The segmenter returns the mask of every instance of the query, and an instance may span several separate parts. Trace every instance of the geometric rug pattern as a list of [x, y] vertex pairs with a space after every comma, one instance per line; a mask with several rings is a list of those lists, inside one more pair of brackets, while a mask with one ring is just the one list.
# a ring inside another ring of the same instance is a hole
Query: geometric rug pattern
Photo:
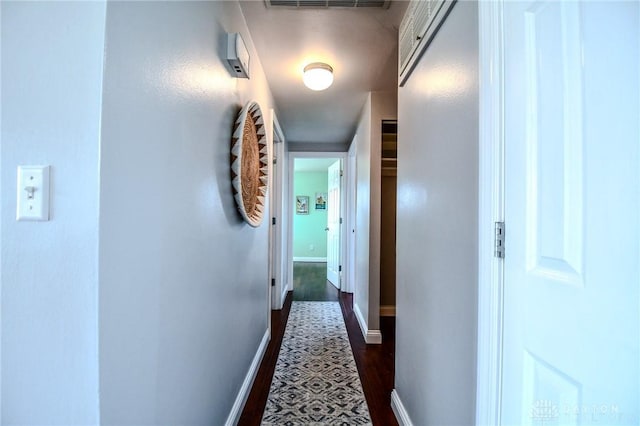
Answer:
[[293, 301], [291, 308], [275, 370], [262, 422], [263, 426], [287, 425], [372, 425], [371, 420], [352, 352], [340, 307], [338, 302], [303, 302]]

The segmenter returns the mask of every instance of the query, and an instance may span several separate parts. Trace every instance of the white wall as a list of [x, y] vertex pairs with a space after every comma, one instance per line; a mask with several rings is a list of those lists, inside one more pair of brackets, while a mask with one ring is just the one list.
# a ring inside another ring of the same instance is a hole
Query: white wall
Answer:
[[[3, 2], [1, 6], [2, 118], [1, 146], [2, 170], [2, 273], [2, 424], [42, 424], [51, 425], [96, 424], [99, 418], [98, 387], [98, 190], [99, 136], [105, 20], [105, 2]], [[51, 164], [51, 222], [16, 222], [16, 167], [22, 164]]]
[[369, 92], [361, 114], [355, 138], [352, 143], [356, 143], [356, 215], [355, 238], [355, 275], [356, 279], [354, 291], [354, 308], [360, 311], [364, 321], [368, 321], [369, 315], [369, 296], [370, 292], [369, 285], [370, 218], [371, 204], [370, 196], [371, 182], [371, 124], [372, 94]]
[[[256, 230], [242, 222], [231, 194], [229, 155], [231, 132], [237, 112], [250, 98], [258, 101], [266, 118], [273, 102], [238, 2], [109, 2], [107, 11], [106, 52], [101, 160], [100, 259], [100, 369], [101, 421], [105, 424], [223, 424], [267, 328], [268, 290], [268, 219]], [[251, 51], [251, 80], [231, 78], [225, 58], [227, 32], [241, 32]], [[270, 122], [266, 133], [272, 138]]]
[[477, 298], [477, 265], [478, 75], [478, 59], [477, 4], [473, 2], [458, 2], [404, 87], [399, 89], [398, 152], [397, 275], [396, 390], [413, 423], [417, 425], [473, 425], [475, 415]]
[[353, 293], [356, 285], [356, 264], [357, 260], [356, 253], [356, 235], [355, 233], [357, 213], [356, 203], [357, 199], [356, 187], [357, 171], [356, 153], [357, 143], [357, 134], [353, 139], [347, 154], [346, 181], [347, 200], [346, 209], [346, 226], [345, 230], [347, 234], [346, 273], [345, 291], [349, 293]]
[[354, 305], [362, 314], [368, 330], [379, 330], [380, 280], [380, 248], [381, 159], [381, 128], [382, 120], [397, 119], [397, 96], [395, 92], [371, 92], [368, 96], [362, 111], [353, 143], [357, 143], [356, 166], [357, 171], [356, 180], [356, 272], [356, 284], [354, 296]]

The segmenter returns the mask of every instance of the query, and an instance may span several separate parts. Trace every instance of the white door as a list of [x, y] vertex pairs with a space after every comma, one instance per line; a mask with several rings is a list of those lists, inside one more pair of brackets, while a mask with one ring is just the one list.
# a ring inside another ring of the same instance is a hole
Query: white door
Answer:
[[281, 309], [283, 301], [281, 296], [282, 290], [281, 263], [281, 238], [280, 191], [280, 184], [281, 180], [279, 162], [281, 158], [280, 152], [282, 149], [282, 143], [274, 143], [277, 137], [274, 131], [273, 160], [270, 179], [271, 184], [270, 191], [270, 206], [269, 210], [272, 215], [269, 219], [270, 227], [270, 244], [269, 242], [270, 255], [271, 305], [271, 309]]
[[639, 326], [639, 252], [639, 143], [639, 74], [639, 2], [620, 2], [529, 1], [504, 3], [505, 90], [505, 213], [506, 233], [502, 405], [502, 424], [521, 425], [639, 424], [640, 381]]
[[340, 288], [340, 202], [341, 198], [340, 194], [341, 178], [341, 161], [338, 160], [328, 168], [328, 189], [327, 212], [327, 278], [335, 287]]

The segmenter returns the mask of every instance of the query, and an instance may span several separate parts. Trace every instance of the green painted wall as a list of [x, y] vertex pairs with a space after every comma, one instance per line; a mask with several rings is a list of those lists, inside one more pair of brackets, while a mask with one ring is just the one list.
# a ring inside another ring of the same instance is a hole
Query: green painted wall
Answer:
[[[324, 172], [295, 172], [294, 177], [294, 198], [293, 202], [294, 214], [293, 229], [294, 233], [293, 244], [293, 257], [321, 257], [326, 258], [327, 254], [327, 237], [325, 229], [327, 225], [327, 210], [316, 210], [314, 199], [317, 192], [327, 193], [328, 189], [328, 174], [325, 170]], [[295, 213], [295, 196], [309, 196], [309, 214], [305, 215]]]

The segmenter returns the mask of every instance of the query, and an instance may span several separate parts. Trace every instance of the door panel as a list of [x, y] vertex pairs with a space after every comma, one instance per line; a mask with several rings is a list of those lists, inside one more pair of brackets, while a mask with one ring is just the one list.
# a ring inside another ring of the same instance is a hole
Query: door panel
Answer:
[[534, 2], [504, 2], [505, 89], [505, 213], [506, 233], [502, 402], [502, 424], [526, 425], [639, 424], [639, 271], [639, 122], [639, 3], [538, 1]]
[[335, 287], [340, 288], [340, 273], [339, 269], [340, 261], [340, 207], [341, 161], [338, 160], [329, 167], [328, 172], [327, 231], [327, 278]]
[[527, 191], [527, 266], [531, 273], [568, 283], [581, 284], [582, 244], [583, 187], [582, 162], [583, 141], [582, 134], [582, 70], [580, 66], [580, 43], [579, 4], [564, 2], [535, 2], [524, 11], [525, 18], [524, 50], [527, 64], [525, 101], [526, 117], [526, 151], [528, 155], [526, 167]]

